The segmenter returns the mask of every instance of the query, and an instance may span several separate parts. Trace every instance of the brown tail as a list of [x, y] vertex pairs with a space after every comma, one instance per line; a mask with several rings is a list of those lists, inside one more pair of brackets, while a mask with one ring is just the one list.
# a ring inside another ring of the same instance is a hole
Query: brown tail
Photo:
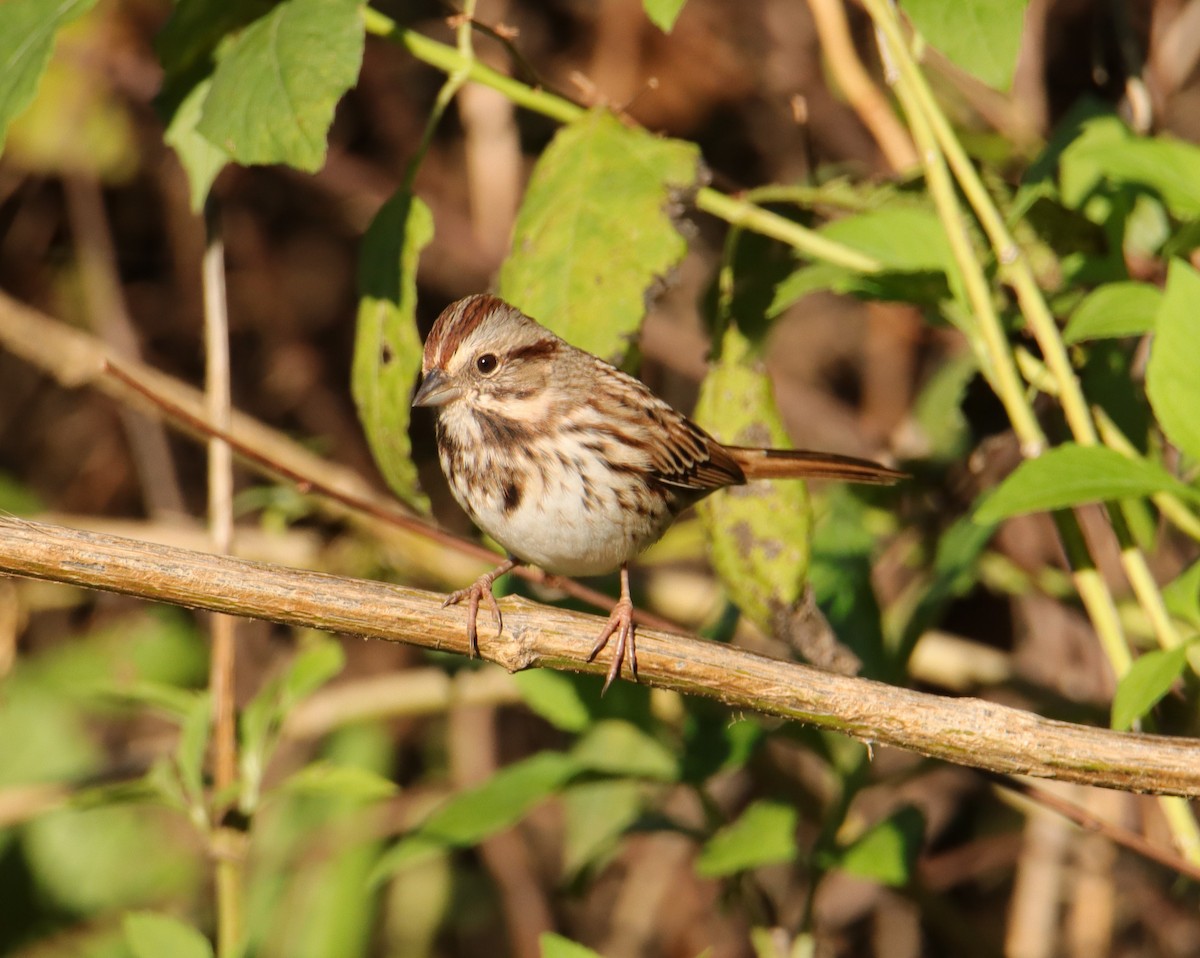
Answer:
[[762, 479], [803, 478], [830, 479], [862, 483], [891, 484], [907, 477], [907, 474], [867, 460], [827, 453], [797, 450], [764, 449], [744, 447], [724, 447], [742, 469], [747, 480]]

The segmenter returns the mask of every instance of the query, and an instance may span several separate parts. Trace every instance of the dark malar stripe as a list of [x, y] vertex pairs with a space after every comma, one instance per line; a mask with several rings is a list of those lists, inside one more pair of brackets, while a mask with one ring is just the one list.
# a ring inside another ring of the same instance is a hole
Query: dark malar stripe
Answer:
[[525, 449], [531, 441], [532, 433], [529, 427], [517, 420], [494, 413], [474, 410], [473, 415], [481, 434], [481, 438], [485, 445], [501, 449], [514, 447]]

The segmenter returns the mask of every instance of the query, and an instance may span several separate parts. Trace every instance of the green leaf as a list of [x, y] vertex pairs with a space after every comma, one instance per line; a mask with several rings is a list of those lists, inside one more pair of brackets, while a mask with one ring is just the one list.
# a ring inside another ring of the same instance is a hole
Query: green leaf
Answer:
[[1200, 494], [1178, 480], [1158, 465], [1143, 459], [1131, 459], [1105, 447], [1087, 447], [1065, 444], [1020, 465], [975, 512], [975, 521], [986, 524], [1029, 512], [1048, 511], [1094, 502], [1144, 496], [1160, 492], [1171, 492], [1193, 500], [1200, 500]]
[[1200, 460], [1200, 376], [1200, 313], [1196, 310], [1200, 299], [1200, 274], [1181, 260], [1172, 260], [1169, 269], [1166, 290], [1155, 324], [1156, 330], [1146, 375], [1147, 394], [1157, 419], [1168, 439], [1193, 460]]
[[1181, 675], [1187, 663], [1188, 644], [1183, 644], [1169, 650], [1156, 650], [1141, 655], [1121, 679], [1115, 693], [1112, 705], [1111, 726], [1117, 730], [1125, 730], [1130, 728], [1134, 722], [1144, 717], [1168, 692]]
[[85, 14], [97, 0], [9, 0], [0, 5], [0, 74], [4, 79], [0, 86], [0, 151], [2, 151], [10, 123], [23, 112], [33, 100], [40, 80], [50, 59], [59, 28]]
[[1152, 284], [1136, 282], [1115, 282], [1101, 286], [1086, 297], [1073, 312], [1063, 334], [1064, 343], [1071, 344], [1087, 340], [1139, 335], [1153, 330], [1156, 316], [1163, 298], [1161, 291]]
[[1131, 184], [1150, 189], [1157, 193], [1175, 216], [1181, 218], [1192, 218], [1200, 214], [1200, 146], [1162, 136], [1150, 138], [1135, 137], [1127, 128], [1122, 128], [1125, 136], [1119, 137], [1111, 130], [1104, 135], [1078, 142], [1064, 154], [1064, 161], [1088, 164], [1097, 176], [1101, 176], [1111, 182]]
[[808, 293], [821, 289], [876, 298], [937, 302], [947, 294], [945, 272], [953, 257], [940, 220], [931, 208], [914, 205], [898, 205], [835, 219], [818, 230], [824, 236], [860, 251], [880, 261], [881, 273], [862, 274], [821, 263], [804, 266], [780, 283], [768, 311], [771, 316], [778, 315]]
[[396, 793], [397, 787], [394, 782], [362, 766], [335, 764], [318, 760], [307, 765], [281, 783], [279, 788], [283, 793], [316, 795], [329, 794], [365, 802], [378, 801], [390, 797]]
[[375, 458], [392, 491], [411, 506], [428, 513], [429, 502], [419, 490], [417, 472], [411, 456], [409, 433], [412, 393], [421, 366], [422, 346], [416, 323], [416, 272], [421, 252], [434, 236], [432, 213], [423, 201], [410, 193], [399, 191], [382, 206], [363, 239], [359, 280], [360, 294], [352, 375], [352, 390], [358, 413]]
[[1164, 587], [1162, 591], [1164, 602], [1172, 615], [1188, 623], [1195, 628], [1200, 629], [1200, 561], [1197, 561]]
[[567, 876], [576, 874], [611, 851], [617, 840], [640, 817], [643, 801], [643, 784], [627, 779], [617, 779], [579, 783], [566, 788], [563, 797], [565, 820], [562, 869]]
[[607, 359], [620, 361], [645, 314], [647, 291], [684, 257], [687, 244], [673, 224], [670, 207], [677, 193], [694, 187], [700, 166], [697, 146], [627, 127], [606, 111], [597, 110], [562, 128], [536, 164], [514, 228], [513, 251], [500, 269], [498, 294], [576, 346]]
[[963, 70], [995, 89], [1005, 91], [1010, 88], [1020, 46], [1027, 0], [956, 0], [952, 3], [945, 3], [940, 0], [905, 0], [903, 10], [927, 41]]
[[643, 0], [643, 6], [648, 17], [655, 26], [665, 33], [670, 33], [684, 5], [687, 0]]
[[196, 128], [201, 116], [201, 109], [211, 89], [211, 78], [206, 78], [192, 88], [175, 109], [163, 138], [176, 152], [188, 178], [190, 203], [193, 212], [199, 213], [203, 209], [208, 193], [215, 178], [229, 161], [229, 155], [198, 132]]
[[601, 958], [600, 954], [587, 947], [552, 932], [543, 932], [539, 938], [539, 942], [541, 958]]
[[357, 0], [286, 0], [242, 31], [223, 50], [212, 77], [212, 85], [197, 126], [200, 133], [241, 164], [283, 163], [313, 173], [323, 167], [327, 146], [327, 136], [337, 102], [356, 80], [363, 55], [365, 29]]
[[550, 751], [542, 752], [502, 769], [478, 787], [461, 792], [441, 806], [420, 826], [419, 833], [449, 846], [468, 846], [515, 824], [535, 805], [557, 791], [570, 778], [579, 772], [581, 764], [572, 756]]
[[571, 750], [571, 759], [579, 768], [611, 775], [666, 781], [675, 781], [679, 774], [678, 760], [671, 750], [631, 722], [618, 719], [606, 719], [598, 722], [582, 736]]
[[900, 809], [892, 816], [869, 830], [839, 855], [838, 868], [848, 873], [895, 887], [903, 886], [910, 880], [915, 863], [923, 842], [925, 823], [922, 813], [914, 807], [907, 806]]
[[[776, 632], [781, 620], [803, 599], [810, 556], [811, 508], [805, 483], [791, 480], [754, 483], [708, 497], [696, 506], [708, 537], [713, 564], [731, 598], [741, 611], [770, 635]], [[720, 354], [702, 383], [694, 419], [724, 444], [749, 446], [786, 447], [791, 444], [774, 401], [771, 383], [748, 341], [736, 327], [730, 326], [723, 337]]]
[[795, 832], [797, 825], [797, 810], [792, 806], [778, 802], [762, 800], [751, 804], [735, 821], [718, 831], [702, 848], [695, 862], [696, 872], [704, 877], [717, 878], [760, 866], [793, 861], [797, 855]]
[[531, 669], [517, 673], [514, 678], [522, 697], [531, 710], [559, 729], [572, 732], [581, 732], [591, 722], [591, 712], [581, 692], [578, 682], [570, 675], [547, 669]]
[[142, 911], [127, 913], [123, 919], [123, 930], [130, 949], [136, 958], [212, 958], [214, 951], [209, 941], [195, 928], [173, 917], [163, 914]]
[[369, 879], [371, 884], [377, 884], [403, 868], [428, 860], [449, 848], [470, 846], [517, 823], [536, 804], [560, 790], [563, 784], [580, 771], [578, 763], [565, 754], [547, 751], [539, 753], [502, 769], [481, 785], [462, 791], [442, 804], [413, 832], [399, 841], [379, 859]]

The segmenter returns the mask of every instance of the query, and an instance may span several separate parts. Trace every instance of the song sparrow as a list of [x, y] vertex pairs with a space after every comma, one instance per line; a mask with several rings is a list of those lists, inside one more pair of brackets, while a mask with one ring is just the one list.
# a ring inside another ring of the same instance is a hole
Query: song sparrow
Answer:
[[412, 404], [437, 407], [437, 441], [441, 465], [454, 496], [473, 521], [509, 551], [509, 559], [468, 587], [451, 594], [443, 605], [469, 600], [467, 628], [471, 654], [478, 655], [476, 623], [480, 600], [486, 595], [501, 632], [501, 615], [491, 588], [496, 578], [523, 561], [568, 576], [601, 574], [620, 568], [621, 595], [588, 657], [592, 661], [614, 634], [618, 639], [604, 689], [616, 678], [628, 649], [631, 674], [636, 681], [637, 664], [627, 562], [661, 537], [681, 511], [717, 489], [757, 479], [826, 478], [872, 483], [892, 483], [904, 474], [869, 461], [824, 453], [725, 446], [653, 394], [642, 382], [562, 340], [514, 307], [491, 295], [476, 295], [452, 303], [436, 320], [424, 345], [421, 383]]

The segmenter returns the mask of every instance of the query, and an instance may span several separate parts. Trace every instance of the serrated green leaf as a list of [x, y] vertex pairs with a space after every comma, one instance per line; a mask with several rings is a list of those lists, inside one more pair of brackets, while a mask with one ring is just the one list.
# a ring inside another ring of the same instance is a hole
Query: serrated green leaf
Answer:
[[421, 365], [422, 347], [416, 323], [416, 273], [421, 252], [434, 236], [432, 213], [423, 201], [402, 189], [386, 202], [370, 226], [362, 243], [359, 280], [360, 294], [352, 375], [352, 390], [358, 413], [375, 458], [393, 493], [421, 512], [429, 512], [429, 502], [419, 488], [416, 467], [412, 460], [409, 430], [412, 394]]
[[621, 719], [606, 719], [596, 723], [577, 741], [570, 754], [572, 760], [581, 768], [610, 775], [666, 781], [678, 779], [679, 767], [675, 754], [660, 742], [632, 723]]
[[555, 752], [542, 752], [502, 769], [481, 785], [458, 794], [441, 806], [420, 826], [419, 834], [449, 846], [464, 846], [473, 844], [518, 822], [534, 805], [558, 791], [563, 784], [580, 770], [580, 764], [574, 757]]
[[363, 802], [378, 801], [392, 796], [398, 790], [394, 782], [362, 766], [336, 764], [319, 761], [307, 765], [283, 781], [278, 787], [282, 793], [315, 795], [330, 794]]
[[214, 954], [211, 943], [195, 928], [173, 917], [163, 914], [143, 911], [126, 913], [122, 922], [125, 938], [135, 958], [211, 958]]
[[52, 54], [57, 33], [61, 27], [83, 15], [95, 4], [96, 0], [58, 0], [52, 3], [47, 0], [10, 0], [0, 5], [0, 75], [5, 79], [0, 85], [0, 152], [2, 152], [9, 126], [33, 101], [38, 85]]
[[188, 178], [190, 205], [193, 212], [201, 212], [212, 184], [216, 177], [229, 161], [229, 155], [198, 132], [196, 128], [201, 116], [202, 107], [211, 89], [211, 78], [205, 78], [189, 91], [177, 107], [171, 118], [164, 135], [165, 142], [175, 150]]
[[750, 805], [735, 821], [718, 831], [702, 848], [695, 862], [696, 872], [704, 877], [717, 878], [760, 866], [793, 861], [797, 855], [795, 832], [797, 825], [797, 811], [793, 806], [773, 801], [760, 800]]
[[1162, 591], [1164, 602], [1172, 615], [1188, 623], [1195, 628], [1200, 629], [1200, 561], [1197, 561], [1164, 587]]
[[1087, 340], [1138, 335], [1151, 331], [1154, 327], [1156, 314], [1162, 301], [1162, 292], [1152, 284], [1136, 282], [1116, 282], [1103, 285], [1088, 295], [1073, 312], [1063, 334], [1064, 343], [1071, 344]]
[[1020, 465], [974, 513], [975, 521], [986, 524], [1029, 512], [1047, 511], [1095, 502], [1145, 496], [1160, 492], [1170, 492], [1194, 500], [1200, 500], [1200, 494], [1184, 484], [1158, 465], [1143, 459], [1131, 459], [1105, 447], [1087, 447], [1065, 444]]
[[240, 164], [284, 163], [310, 173], [323, 167], [327, 148], [327, 136], [337, 102], [356, 80], [363, 55], [365, 31], [357, 0], [286, 0], [242, 31], [222, 51], [196, 129]]
[[687, 244], [672, 222], [669, 207], [676, 193], [694, 187], [699, 170], [699, 152], [694, 144], [656, 137], [643, 130], [626, 127], [607, 111], [595, 110], [561, 129], [537, 163], [514, 227], [513, 250], [499, 272], [499, 294], [573, 344], [606, 359], [620, 361], [644, 317], [647, 290], [683, 258]]
[[1171, 687], [1180, 677], [1187, 663], [1188, 645], [1184, 644], [1168, 650], [1155, 650], [1141, 655], [1121, 679], [1114, 695], [1112, 706], [1111, 725], [1114, 730], [1128, 730], [1134, 722], [1142, 718], [1170, 691]]
[[1200, 297], [1200, 274], [1181, 260], [1173, 260], [1170, 264], [1166, 289], [1155, 323], [1155, 335], [1146, 375], [1147, 394], [1158, 421], [1168, 439], [1193, 460], [1200, 460], [1200, 372], [1200, 313], [1196, 310]]
[[578, 732], [586, 728], [591, 720], [591, 711], [581, 692], [579, 684], [572, 676], [548, 669], [531, 669], [516, 673], [514, 678], [523, 699], [530, 709], [556, 727], [565, 731]]
[[551, 932], [543, 932], [539, 938], [540, 954], [542, 958], [601, 958], [600, 954], [583, 945]]
[[684, 5], [687, 0], [643, 0], [643, 6], [648, 17], [655, 26], [665, 33], [670, 33]]
[[[790, 612], [803, 597], [810, 555], [811, 508], [805, 483], [791, 480], [752, 483], [712, 495], [696, 506], [708, 537], [713, 565], [729, 595], [741, 611], [768, 633], [774, 633], [779, 617]], [[720, 355], [702, 382], [694, 419], [720, 441], [734, 446], [786, 447], [791, 445], [774, 401], [770, 380], [752, 350], [749, 342], [736, 327], [730, 326], [723, 337]]]
[[640, 817], [643, 801], [643, 786], [636, 781], [616, 779], [580, 783], [567, 788], [563, 795], [565, 818], [562, 867], [566, 875], [573, 875], [595, 862], [614, 847], [618, 838]]
[[837, 864], [841, 871], [899, 888], [909, 881], [924, 839], [925, 821], [921, 812], [914, 807], [906, 806], [884, 821], [867, 831], [853, 845], [841, 852]]
[[959, 67], [995, 89], [1006, 91], [1011, 85], [1020, 46], [1027, 0], [958, 0], [949, 4], [933, 0], [906, 0], [903, 9], [925, 39]]

